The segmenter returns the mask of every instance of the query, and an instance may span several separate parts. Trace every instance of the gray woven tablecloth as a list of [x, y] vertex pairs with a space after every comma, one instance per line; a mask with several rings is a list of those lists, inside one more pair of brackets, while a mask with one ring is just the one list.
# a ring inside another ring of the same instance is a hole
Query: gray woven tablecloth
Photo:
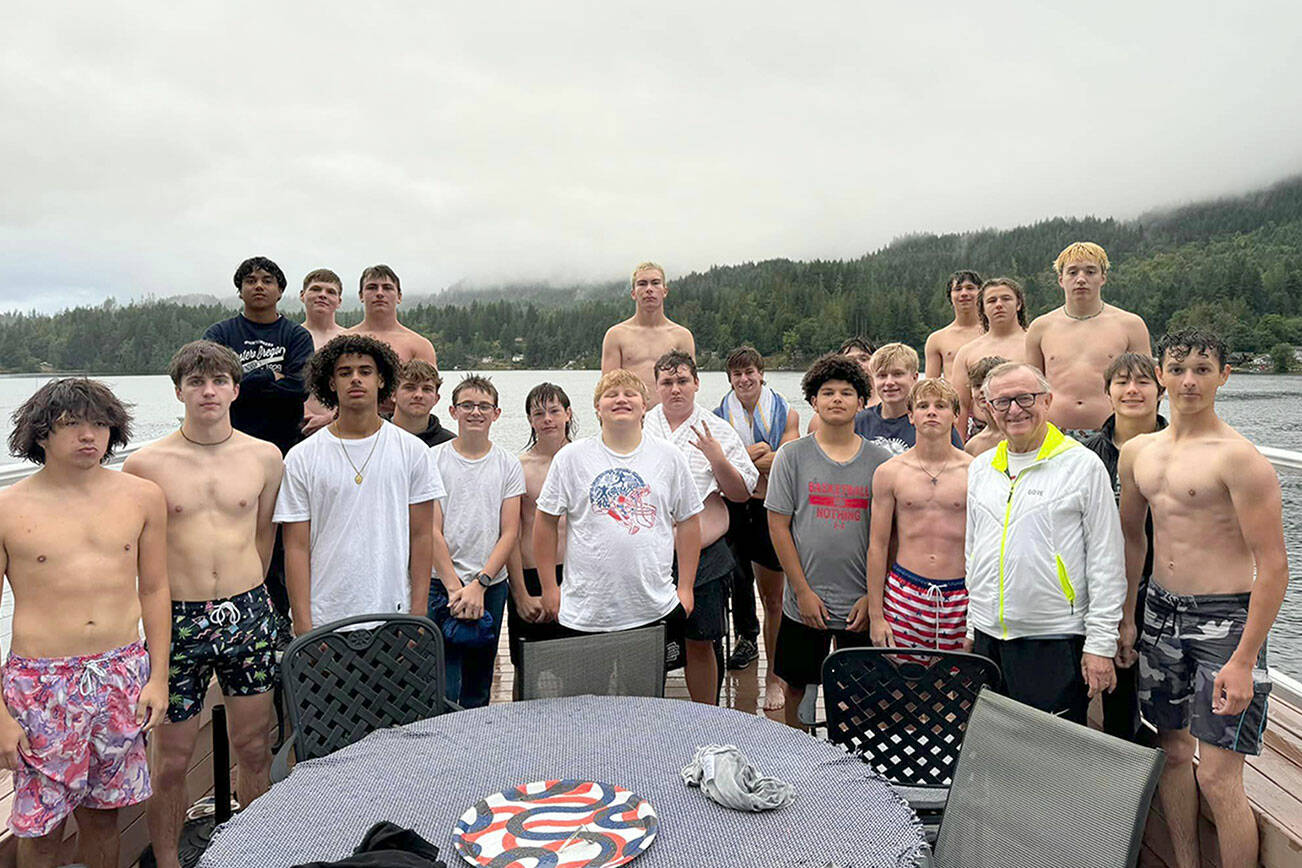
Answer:
[[[200, 864], [201, 868], [263, 868], [345, 857], [374, 822], [385, 820], [410, 827], [438, 846], [450, 865], [465, 864], [452, 847], [451, 832], [458, 817], [483, 796], [526, 782], [554, 778], [590, 779], [626, 787], [649, 800], [661, 822], [655, 843], [631, 864], [640, 868], [739, 866], [820, 868], [830, 862], [853, 868], [913, 866], [919, 862], [923, 831], [905, 803], [863, 763], [839, 748], [759, 716], [677, 700], [587, 696], [513, 703], [449, 714], [397, 729], [380, 731], [332, 755], [299, 764], [290, 776], [221, 828]], [[683, 782], [679, 774], [698, 746], [712, 743], [736, 744], [762, 773], [790, 781], [798, 795], [791, 805], [761, 814], [726, 810]]]

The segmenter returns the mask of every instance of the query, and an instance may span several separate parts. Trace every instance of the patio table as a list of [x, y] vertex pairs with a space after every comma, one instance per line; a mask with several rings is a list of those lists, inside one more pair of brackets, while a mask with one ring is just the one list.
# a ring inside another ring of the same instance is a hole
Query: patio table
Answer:
[[[376, 733], [331, 755], [299, 764], [289, 777], [219, 829], [199, 868], [290, 866], [307, 861], [340, 859], [351, 853], [371, 825], [384, 819], [413, 829], [438, 847], [449, 866], [465, 864], [452, 845], [452, 828], [461, 814], [483, 796], [531, 781], [561, 778], [595, 780], [627, 788], [650, 801], [660, 820], [655, 842], [631, 864], [640, 868], [742, 866], [822, 868], [830, 862], [849, 868], [906, 868], [928, 864], [922, 829], [908, 806], [871, 768], [840, 748], [760, 716], [680, 700], [586, 696], [504, 704], [449, 714]], [[690, 762], [697, 747], [711, 743], [736, 745], [761, 772], [792, 783], [796, 801], [772, 812], [748, 813], [723, 808], [681, 781], [680, 770]]]

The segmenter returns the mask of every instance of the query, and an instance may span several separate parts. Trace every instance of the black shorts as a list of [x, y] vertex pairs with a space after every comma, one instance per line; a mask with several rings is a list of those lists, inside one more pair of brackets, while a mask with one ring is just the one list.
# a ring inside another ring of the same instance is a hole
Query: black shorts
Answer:
[[[694, 608], [687, 620], [685, 639], [697, 641], [712, 641], [722, 638], [726, 632], [726, 606], [731, 587], [730, 580], [736, 563], [725, 539], [720, 539], [701, 550], [694, 585]], [[678, 580], [677, 562], [675, 558], [672, 569], [672, 574], [676, 585]]]
[[[558, 632], [559, 625], [556, 621], [536, 623], [528, 622], [520, 615], [513, 595], [508, 594], [507, 603], [507, 619], [509, 656], [513, 665], [518, 666], [520, 659], [520, 644], [529, 641], [544, 641], [562, 637], [569, 634]], [[524, 568], [522, 572], [524, 585], [531, 596], [541, 596], [540, 580], [536, 568]], [[563, 583], [563, 566], [557, 563], [556, 572], [558, 585]]]
[[1020, 702], [1083, 725], [1087, 724], [1088, 689], [1081, 670], [1085, 637], [1078, 635], [1055, 637], [1026, 637], [1000, 641], [976, 629], [974, 639], [973, 653], [992, 659], [999, 667], [1004, 681], [1001, 693]]
[[[661, 618], [630, 630], [660, 624], [665, 625], [665, 672], [685, 666], [685, 639], [687, 615], [681, 604], [677, 604], [673, 610]], [[559, 635], [554, 638], [590, 635], [593, 631], [581, 631], [555, 623]]]
[[783, 614], [779, 628], [772, 666], [774, 674], [793, 686], [821, 683], [821, 666], [829, 653], [834, 640], [837, 649], [873, 646], [869, 632], [858, 632], [841, 629], [822, 630], [808, 626]]
[[210, 682], [214, 673], [225, 696], [247, 696], [260, 694], [272, 689], [276, 683], [275, 641], [276, 635], [272, 604], [266, 586], [261, 585], [233, 597], [208, 601], [172, 601], [172, 639], [170, 651], [168, 719], [173, 722], [183, 721], [199, 713]]
[[730, 523], [727, 537], [738, 557], [774, 571], [781, 571], [782, 567], [772, 544], [768, 524], [768, 513], [761, 498], [752, 498], [741, 504], [725, 500], [729, 513]]

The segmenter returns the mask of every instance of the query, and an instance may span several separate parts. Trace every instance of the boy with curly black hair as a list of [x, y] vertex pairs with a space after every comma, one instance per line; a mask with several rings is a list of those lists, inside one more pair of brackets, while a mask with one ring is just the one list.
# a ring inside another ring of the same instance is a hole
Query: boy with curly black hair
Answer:
[[444, 496], [443, 484], [427, 447], [415, 436], [380, 417], [378, 406], [396, 387], [398, 360], [390, 346], [373, 338], [349, 334], [332, 339], [312, 358], [308, 379], [314, 395], [325, 407], [338, 409], [336, 420], [297, 446], [286, 457], [284, 476], [273, 519], [284, 526], [286, 575], [295, 635], [349, 616], [375, 612], [409, 612], [426, 615], [434, 545], [444, 544], [434, 531], [434, 501]]
[[855, 434], [854, 417], [870, 392], [864, 370], [849, 357], [832, 353], [815, 361], [802, 380], [802, 391], [821, 421], [816, 433], [782, 445], [773, 463], [765, 501], [772, 540], [787, 581], [773, 663], [774, 672], [785, 682], [785, 713], [788, 724], [799, 727], [798, 709], [808, 685], [819, 683], [822, 663], [835, 639], [838, 648], [871, 645], [868, 633], [848, 630], [850, 621], [866, 624], [867, 560], [871, 488], [874, 470], [892, 456], [888, 451]]

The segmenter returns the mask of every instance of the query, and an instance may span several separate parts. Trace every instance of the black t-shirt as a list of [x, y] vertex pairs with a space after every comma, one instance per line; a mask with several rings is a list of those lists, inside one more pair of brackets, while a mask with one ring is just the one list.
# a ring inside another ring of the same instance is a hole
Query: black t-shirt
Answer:
[[[306, 393], [305, 380], [306, 366], [314, 350], [311, 335], [304, 327], [282, 316], [272, 323], [255, 323], [241, 314], [209, 326], [202, 337], [231, 348], [240, 359], [243, 370], [239, 396], [230, 408], [233, 427], [247, 434], [274, 443], [284, 455], [300, 439]], [[282, 374], [282, 379], [276, 380], [274, 373]]]
[[[1108, 472], [1118, 504], [1120, 499], [1120, 486], [1118, 469], [1119, 461], [1119, 451], [1113, 441], [1116, 419], [1115, 414], [1107, 418], [1097, 433], [1083, 441], [1083, 445], [1099, 456]], [[1153, 533], [1151, 511], [1146, 518], [1147, 547], [1142, 577], [1147, 578], [1151, 576], [1153, 559]], [[1167, 427], [1167, 420], [1158, 414], [1156, 431]]]

